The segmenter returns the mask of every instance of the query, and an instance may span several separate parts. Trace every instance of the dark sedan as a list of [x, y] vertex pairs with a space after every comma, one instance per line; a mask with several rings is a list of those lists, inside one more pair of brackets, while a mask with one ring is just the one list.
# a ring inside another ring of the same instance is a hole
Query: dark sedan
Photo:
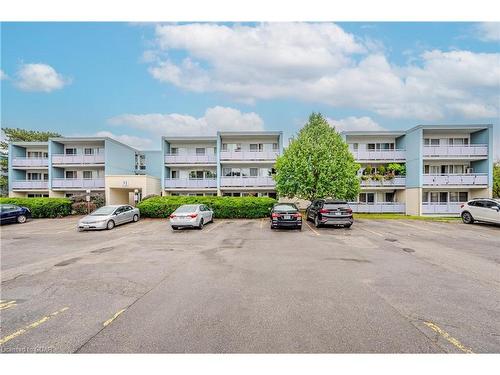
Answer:
[[302, 216], [299, 210], [295, 204], [291, 203], [279, 203], [274, 205], [271, 211], [271, 220], [270, 224], [272, 229], [283, 227], [301, 229], [302, 227]]
[[21, 207], [16, 205], [10, 204], [0, 204], [1, 213], [0, 222], [2, 224], [15, 222], [20, 223], [24, 223], [31, 217], [31, 213], [29, 209], [25, 207]]
[[341, 225], [349, 229], [353, 223], [353, 217], [352, 210], [346, 201], [335, 200], [331, 199], [316, 199], [311, 204], [306, 211], [307, 220], [312, 220], [315, 224], [316, 228], [326, 224]]

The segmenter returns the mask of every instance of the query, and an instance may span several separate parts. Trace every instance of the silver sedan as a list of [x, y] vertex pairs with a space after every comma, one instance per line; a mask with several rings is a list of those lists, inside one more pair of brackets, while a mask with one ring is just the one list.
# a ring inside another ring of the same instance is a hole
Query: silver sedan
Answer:
[[183, 205], [177, 208], [170, 216], [170, 223], [173, 230], [176, 230], [182, 227], [195, 227], [202, 230], [204, 224], [211, 222], [213, 222], [213, 211], [204, 204], [191, 204], [189, 205]]
[[129, 222], [137, 222], [141, 216], [138, 208], [135, 208], [129, 205], [107, 205], [109, 206], [104, 206], [96, 210], [90, 214], [79, 220], [77, 229], [80, 230], [106, 229], [111, 230], [117, 225], [123, 224]]

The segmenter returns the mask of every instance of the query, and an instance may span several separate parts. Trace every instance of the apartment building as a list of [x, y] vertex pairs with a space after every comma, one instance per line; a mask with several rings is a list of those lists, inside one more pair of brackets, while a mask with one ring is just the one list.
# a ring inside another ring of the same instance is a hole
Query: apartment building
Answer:
[[[461, 204], [472, 198], [479, 197], [491, 197], [493, 180], [492, 172], [493, 164], [493, 131], [492, 125], [419, 125], [406, 131], [392, 132], [342, 132], [343, 136], [360, 167], [361, 191], [356, 202], [352, 202], [353, 210], [360, 212], [395, 212], [413, 215], [441, 214], [446, 215], [455, 215], [459, 213]], [[404, 174], [392, 172], [391, 167], [403, 166]]]

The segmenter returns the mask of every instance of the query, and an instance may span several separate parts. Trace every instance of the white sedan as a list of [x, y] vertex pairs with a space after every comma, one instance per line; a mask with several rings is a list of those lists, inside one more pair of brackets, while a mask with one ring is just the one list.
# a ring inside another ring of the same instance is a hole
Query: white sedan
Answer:
[[486, 222], [500, 224], [500, 200], [487, 198], [477, 198], [469, 201], [461, 206], [461, 215], [463, 222], [467, 224], [471, 224], [475, 221]]
[[213, 211], [204, 204], [191, 204], [187, 205], [183, 205], [177, 208], [170, 216], [170, 223], [173, 230], [176, 230], [182, 227], [194, 227], [199, 229], [203, 228], [204, 224], [211, 222], [213, 222]]

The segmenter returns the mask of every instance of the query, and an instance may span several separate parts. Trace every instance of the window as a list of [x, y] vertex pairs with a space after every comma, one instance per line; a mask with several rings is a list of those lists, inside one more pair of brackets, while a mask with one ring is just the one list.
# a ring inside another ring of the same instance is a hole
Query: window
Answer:
[[77, 151], [76, 153], [76, 148], [66, 148], [65, 150], [65, 154], [68, 155], [76, 155]]
[[368, 151], [374, 151], [376, 146], [375, 145], [374, 143], [371, 143], [367, 144], [367, 147]]
[[438, 139], [431, 139], [430, 142], [431, 146], [439, 146], [440, 142], [440, 140]]
[[216, 178], [216, 173], [212, 171], [206, 170], [205, 172], [204, 170], [205, 176], [205, 178], [209, 179], [213, 179]]
[[83, 171], [83, 178], [86, 179], [92, 179], [92, 171]]
[[65, 171], [65, 178], [68, 179], [76, 179], [77, 177], [77, 172], [75, 171]]
[[172, 170], [171, 173], [171, 179], [177, 179], [178, 177], [178, 171], [176, 170]]
[[272, 146], [273, 151], [277, 151], [279, 150], [279, 146], [278, 143], [273, 143]]
[[196, 148], [196, 155], [205, 155], [205, 150], [206, 152], [205, 148]]
[[233, 196], [236, 197], [240, 197], [241, 195], [241, 193], [237, 192], [233, 193]]
[[394, 202], [394, 193], [392, 192], [386, 192], [385, 195], [385, 202], [390, 202], [390, 203]]
[[231, 175], [231, 168], [224, 167], [223, 170], [223, 175], [227, 177], [230, 177]]
[[375, 200], [375, 194], [373, 193], [360, 193], [359, 196], [359, 201], [360, 203], [373, 204]]
[[352, 146], [352, 148], [354, 151], [358, 151], [359, 145], [358, 143], [353, 143]]
[[430, 202], [433, 203], [438, 203], [439, 201], [439, 196], [438, 192], [430, 192]]
[[94, 153], [94, 149], [92, 148], [84, 148], [84, 155], [93, 155]]
[[448, 201], [448, 193], [446, 192], [440, 192], [439, 195], [439, 199], [440, 203], [447, 203]]
[[427, 192], [423, 192], [422, 195], [422, 201], [425, 203], [427, 203], [429, 198], [429, 193]]
[[263, 151], [263, 144], [250, 144], [250, 151], [258, 152]]
[[42, 179], [42, 174], [40, 173], [36, 173], [30, 172], [28, 173], [27, 174], [27, 180], [29, 180], [38, 181]]
[[44, 173], [43, 176], [43, 178], [46, 182], [48, 179], [48, 173]]
[[178, 155], [178, 148], [174, 147], [172, 147], [170, 151], [171, 154], [174, 155]]
[[30, 198], [36, 198], [45, 197], [49, 197], [49, 195], [48, 194], [36, 193], [31, 193], [27, 194], [27, 197]]
[[[48, 157], [48, 156], [48, 154], [41, 151], [28, 151], [27, 153], [27, 157], [30, 158], [37, 158]], [[43, 156], [46, 155], [47, 155], [47, 156]]]
[[227, 143], [223, 143], [222, 146], [222, 151], [228, 151], [228, 145]]
[[237, 152], [241, 151], [241, 144], [235, 144], [235, 149], [233, 150]]
[[253, 177], [257, 177], [259, 173], [259, 169], [257, 168], [250, 168], [250, 176]]
[[203, 179], [204, 173], [203, 171], [190, 171], [189, 178], [192, 179]]

